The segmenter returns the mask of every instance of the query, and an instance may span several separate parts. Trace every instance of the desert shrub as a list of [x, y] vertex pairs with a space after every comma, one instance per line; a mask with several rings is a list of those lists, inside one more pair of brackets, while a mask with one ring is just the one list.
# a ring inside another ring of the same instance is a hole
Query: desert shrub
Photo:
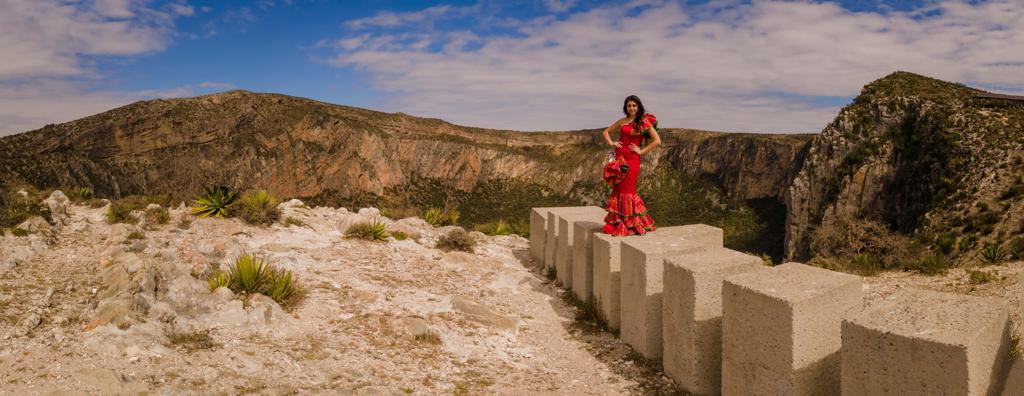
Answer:
[[966, 252], [973, 248], [976, 244], [978, 239], [976, 235], [971, 234], [961, 238], [958, 244], [958, 250], [962, 252]]
[[230, 287], [231, 283], [231, 276], [226, 272], [218, 271], [212, 274], [211, 274], [207, 281], [211, 291], [216, 289], [220, 287]]
[[73, 202], [77, 203], [81, 203], [86, 202], [92, 199], [94, 195], [92, 190], [88, 188], [84, 187], [75, 187], [77, 188], [72, 188], [67, 191], [67, 197]]
[[140, 231], [137, 230], [130, 232], [127, 237], [129, 239], [138, 240], [145, 239], [145, 234]]
[[380, 213], [384, 216], [393, 219], [399, 219], [411, 217], [415, 217], [420, 216], [420, 209], [413, 207], [385, 207], [380, 209]]
[[164, 207], [161, 206], [157, 207], [152, 207], [145, 210], [145, 216], [148, 224], [167, 224], [170, 220], [170, 215], [168, 209]]
[[345, 237], [348, 238], [362, 239], [372, 241], [385, 241], [390, 234], [385, 224], [375, 220], [371, 222], [362, 222], [353, 224], [348, 227], [345, 232]]
[[859, 253], [850, 260], [851, 267], [862, 274], [869, 275], [876, 273], [882, 269], [880, 261], [869, 253]]
[[969, 283], [975, 285], [987, 283], [994, 281], [998, 279], [996, 274], [990, 272], [973, 270], [969, 270]]
[[231, 213], [234, 217], [238, 217], [247, 223], [261, 225], [268, 225], [277, 221], [280, 217], [281, 213], [277, 206], [281, 202], [278, 198], [266, 191], [260, 190], [246, 193], [231, 209]]
[[1014, 260], [1019, 260], [1024, 259], [1024, 237], [1018, 237], [1008, 242], [1008, 253], [1010, 258]]
[[991, 264], [997, 264], [1005, 260], [1007, 256], [1007, 251], [1001, 246], [997, 244], [992, 244], [984, 247], [981, 252], [983, 258], [986, 263]]
[[[859, 272], [884, 270], [904, 267], [921, 253], [921, 245], [904, 235], [891, 231], [887, 225], [868, 219], [844, 217], [835, 217], [830, 223], [820, 225], [811, 234], [811, 249], [817, 256], [832, 257], [846, 262], [838, 267]], [[863, 255], [854, 264], [854, 258], [859, 255]]]
[[13, 236], [20, 237], [24, 237], [29, 235], [28, 231], [24, 229], [15, 227], [11, 227], [10, 230]]
[[237, 292], [241, 292], [249, 294], [261, 292], [268, 279], [270, 270], [264, 259], [259, 258], [252, 254], [246, 253], [237, 258], [235, 262], [228, 268], [228, 273], [231, 280], [229, 288]]
[[180, 229], [189, 229], [192, 223], [192, 219], [187, 216], [183, 215], [179, 218], [178, 224], [177, 222], [176, 226]]
[[129, 224], [135, 224], [140, 220], [132, 214], [133, 210], [137, 209], [133, 203], [129, 202], [123, 202], [119, 200], [111, 202], [111, 203], [107, 210], [106, 217], [106, 221], [110, 224], [122, 223]]
[[759, 256], [765, 266], [774, 266], [775, 264], [774, 260], [773, 259], [769, 254], [765, 253], [761, 253], [760, 256]]
[[106, 205], [111, 201], [104, 199], [93, 198], [83, 202], [84, 205], [94, 209], [102, 207]]
[[999, 197], [1000, 200], [1006, 200], [1015, 198], [1021, 195], [1024, 190], [1024, 185], [1016, 185], [1010, 187], [1002, 193]]
[[492, 222], [481, 224], [474, 226], [474, 230], [479, 231], [485, 234], [490, 235], [509, 235], [513, 233], [512, 227], [503, 219], [499, 219], [499, 220]]
[[0, 199], [0, 226], [5, 227], [11, 227], [21, 223], [30, 217], [38, 215], [45, 216], [41, 205], [41, 201], [46, 198], [46, 193], [30, 186], [26, 186], [22, 189], [27, 193], [24, 195], [18, 193], [19, 188], [13, 187], [6, 189], [6, 191]]
[[906, 269], [911, 270], [915, 270], [926, 275], [937, 275], [946, 273], [949, 266], [944, 256], [933, 254], [929, 254], [915, 261], [908, 263]]
[[208, 350], [219, 346], [210, 336], [210, 329], [186, 333], [168, 332], [165, 333], [169, 342], [173, 346], [182, 348], [190, 352], [194, 352], [200, 350]]
[[391, 236], [395, 238], [397, 240], [404, 240], [408, 238], [408, 236], [405, 232], [396, 230], [392, 230], [394, 231], [390, 231]]
[[476, 242], [475, 239], [467, 232], [461, 228], [456, 228], [441, 236], [437, 241], [435, 247], [442, 250], [447, 251], [456, 250], [473, 253]]
[[193, 200], [195, 205], [192, 210], [194, 214], [203, 217], [221, 217], [227, 214], [230, 206], [234, 204], [240, 194], [238, 191], [233, 191], [225, 186], [207, 186], [203, 195]]
[[300, 226], [300, 227], [305, 225], [302, 221], [296, 218], [289, 216], [287, 217], [286, 217], [284, 222], [286, 226]]
[[443, 225], [457, 225], [459, 221], [460, 217], [460, 210], [453, 208], [448, 208], [445, 212], [443, 219]]
[[948, 254], [952, 253], [954, 247], [957, 239], [955, 233], [948, 232], [939, 235], [936, 239], [936, 244], [938, 249], [944, 254]]

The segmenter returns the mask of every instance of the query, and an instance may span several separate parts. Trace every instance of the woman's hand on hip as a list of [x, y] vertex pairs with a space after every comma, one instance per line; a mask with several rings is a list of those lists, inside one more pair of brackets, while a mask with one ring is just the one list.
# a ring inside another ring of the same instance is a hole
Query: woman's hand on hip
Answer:
[[620, 148], [622, 147], [622, 143], [618, 141], [614, 142], [611, 145], [616, 148]]
[[641, 149], [635, 144], [630, 144], [629, 149], [629, 150], [637, 153], [638, 154], [642, 154]]

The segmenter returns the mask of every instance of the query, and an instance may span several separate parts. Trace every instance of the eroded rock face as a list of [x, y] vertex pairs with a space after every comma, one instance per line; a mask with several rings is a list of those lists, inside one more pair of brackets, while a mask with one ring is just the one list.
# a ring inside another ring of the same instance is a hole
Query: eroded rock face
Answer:
[[883, 224], [896, 234], [910, 235], [924, 231], [933, 234], [954, 231], [958, 234], [977, 232], [961, 226], [988, 211], [988, 203], [1003, 201], [994, 211], [1002, 220], [990, 222], [991, 230], [981, 232], [980, 237], [995, 242], [1000, 231], [1012, 233], [1021, 207], [1014, 204], [1014, 198], [998, 198], [1020, 181], [1013, 176], [1024, 169], [1012, 159], [1022, 154], [1024, 139], [1019, 138], [1024, 118], [1011, 107], [991, 107], [973, 100], [974, 90], [960, 85], [900, 72], [873, 82], [818, 135], [812, 140], [802, 167], [793, 180], [788, 193], [785, 249], [788, 259], [804, 260], [817, 255], [812, 246], [817, 231], [858, 219]]

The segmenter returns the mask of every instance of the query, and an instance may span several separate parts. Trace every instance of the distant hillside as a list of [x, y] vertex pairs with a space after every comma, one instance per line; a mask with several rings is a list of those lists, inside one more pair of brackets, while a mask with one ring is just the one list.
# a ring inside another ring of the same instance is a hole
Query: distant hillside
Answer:
[[[12, 186], [24, 182], [42, 188], [89, 187], [100, 197], [116, 198], [137, 194], [170, 194], [176, 199], [190, 199], [208, 184], [224, 184], [242, 189], [267, 189], [283, 197], [301, 197], [312, 203], [349, 206], [372, 205], [396, 209], [454, 206], [461, 210], [463, 223], [469, 226], [501, 219], [525, 221], [529, 206], [602, 204], [607, 191], [599, 176], [607, 148], [597, 130], [553, 132], [522, 132], [463, 127], [442, 121], [335, 105], [283, 95], [232, 91], [192, 98], [142, 101], [78, 120], [0, 139], [0, 182]], [[811, 136], [738, 134], [666, 128], [661, 132], [666, 145], [647, 158], [641, 185], [661, 226], [699, 220], [714, 224], [733, 224], [726, 235], [737, 246], [781, 256], [784, 193], [794, 174], [794, 163]]]

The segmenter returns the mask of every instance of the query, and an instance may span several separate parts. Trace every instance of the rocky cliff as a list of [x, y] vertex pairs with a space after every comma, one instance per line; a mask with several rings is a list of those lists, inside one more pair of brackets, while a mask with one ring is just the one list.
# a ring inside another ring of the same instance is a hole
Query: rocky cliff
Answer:
[[[790, 186], [787, 200], [786, 255], [794, 260], [818, 256], [846, 256], [861, 254], [898, 256], [897, 251], [951, 255], [965, 259], [976, 258], [978, 250], [984, 246], [997, 246], [1010, 253], [1021, 233], [1022, 191], [1024, 128], [1024, 103], [978, 98], [980, 90], [899, 71], [871, 83], [810, 143], [805, 161]], [[863, 230], [872, 230], [878, 236], [849, 237]], [[900, 263], [883, 261], [876, 265], [891, 266]]]
[[[462, 127], [442, 121], [335, 105], [283, 95], [234, 91], [191, 98], [140, 102], [74, 121], [0, 139], [0, 180], [8, 184], [27, 183], [46, 188], [89, 187], [99, 196], [115, 198], [133, 194], [169, 194], [184, 200], [201, 191], [203, 185], [217, 183], [242, 188], [267, 189], [283, 197], [309, 197], [311, 202], [341, 205], [428, 206], [457, 205], [470, 223], [520, 216], [536, 205], [600, 204], [607, 192], [599, 177], [606, 149], [598, 130], [551, 132], [522, 132]], [[644, 168], [711, 182], [716, 193], [738, 201], [766, 198], [781, 203], [797, 154], [809, 139], [810, 135], [778, 136], [667, 129], [661, 131], [666, 145], [646, 158]]]

